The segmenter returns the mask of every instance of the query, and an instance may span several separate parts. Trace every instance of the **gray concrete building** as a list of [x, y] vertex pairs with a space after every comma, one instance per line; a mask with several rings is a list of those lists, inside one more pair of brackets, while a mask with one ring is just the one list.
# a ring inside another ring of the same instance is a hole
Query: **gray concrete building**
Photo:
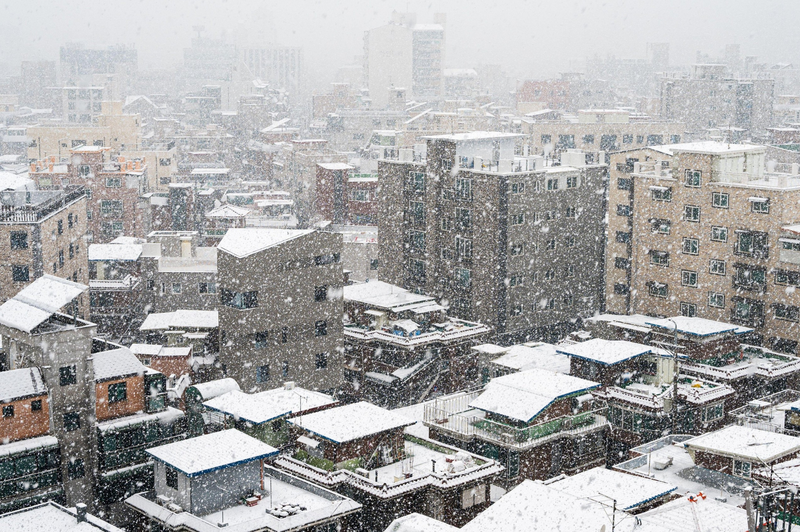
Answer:
[[300, 386], [314, 390], [331, 390], [341, 384], [343, 378], [342, 271], [342, 235], [316, 230], [292, 230], [261, 228], [235, 228], [228, 231], [218, 246], [219, 286], [220, 363], [226, 376], [234, 378], [244, 391], [261, 391], [273, 388], [285, 381], [295, 381]]
[[542, 157], [515, 157], [515, 141], [522, 135], [488, 132], [472, 133], [427, 137], [427, 159], [415, 163], [416, 155], [400, 149], [399, 160], [379, 162], [382, 209], [379, 216], [379, 241], [383, 280], [439, 299], [458, 318], [480, 322], [492, 327], [500, 340], [557, 339], [603, 306], [604, 193], [607, 167], [586, 162], [603, 158], [599, 155], [570, 150], [562, 154], [561, 166], [545, 166]]

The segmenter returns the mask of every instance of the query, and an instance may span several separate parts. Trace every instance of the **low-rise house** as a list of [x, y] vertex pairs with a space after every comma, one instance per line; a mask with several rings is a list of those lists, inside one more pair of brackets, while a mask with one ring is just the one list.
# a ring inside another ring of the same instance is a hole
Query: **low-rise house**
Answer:
[[477, 352], [481, 363], [481, 378], [482, 384], [486, 384], [492, 378], [537, 368], [544, 369], [565, 374], [570, 374], [570, 358], [558, 352], [555, 345], [541, 342], [529, 342], [505, 347], [494, 344], [484, 344], [474, 347], [473, 351]]
[[129, 349], [139, 360], [143, 365], [161, 373], [168, 377], [179, 377], [191, 373], [193, 369], [192, 345], [177, 347], [169, 347], [156, 344], [132, 344]]
[[153, 526], [200, 532], [212, 531], [227, 526], [241, 532], [317, 531], [322, 527], [327, 530], [346, 529], [350, 516], [360, 511], [361, 505], [349, 499], [266, 465], [265, 460], [273, 458], [279, 453], [276, 449], [235, 429], [231, 429], [147, 450], [156, 462], [155, 490], [134, 495], [126, 500], [127, 505], [139, 514], [138, 530], [151, 530]]
[[490, 484], [502, 469], [495, 461], [423, 438], [412, 436], [404, 429], [415, 422], [402, 415], [362, 402], [292, 418], [288, 422], [303, 432], [296, 438], [297, 450], [293, 457], [283, 456], [275, 462], [278, 467], [353, 498], [363, 505], [362, 517], [353, 525], [356, 530], [382, 530], [396, 516], [414, 512], [419, 512], [454, 525], [462, 525], [490, 504]]
[[490, 329], [482, 324], [452, 318], [446, 314], [446, 309], [432, 297], [413, 293], [400, 287], [379, 281], [344, 286], [345, 329], [345, 394], [391, 408], [419, 402], [433, 395], [450, 393], [477, 385], [480, 379], [477, 355], [470, 348], [489, 337]]
[[194, 354], [199, 355], [215, 354], [218, 350], [219, 326], [218, 310], [199, 310], [181, 309], [170, 312], [154, 313], [149, 313], [140, 326], [139, 330], [149, 343], [157, 343], [170, 347], [192, 346]]
[[432, 438], [499, 461], [504, 466], [503, 483], [511, 487], [526, 479], [547, 479], [562, 473], [574, 473], [605, 463], [607, 420], [595, 406], [591, 392], [600, 387], [599, 383], [542, 369], [533, 369], [496, 378], [490, 381], [482, 391], [453, 394], [425, 404], [424, 421]]
[[181, 391], [175, 390], [176, 397], [172, 398], [178, 403], [182, 403], [187, 416], [189, 428], [189, 432], [191, 436], [196, 436], [204, 434], [207, 416], [205, 407], [203, 405], [204, 402], [232, 391], [242, 391], [238, 384], [233, 378], [222, 378], [192, 385], [188, 385]]
[[648, 361], [644, 357], [654, 352], [649, 346], [626, 341], [612, 341], [601, 339], [592, 339], [582, 342], [557, 347], [557, 352], [570, 358], [570, 374], [579, 377], [593, 380], [605, 386], [617, 384], [622, 373], [640, 373], [647, 370]]

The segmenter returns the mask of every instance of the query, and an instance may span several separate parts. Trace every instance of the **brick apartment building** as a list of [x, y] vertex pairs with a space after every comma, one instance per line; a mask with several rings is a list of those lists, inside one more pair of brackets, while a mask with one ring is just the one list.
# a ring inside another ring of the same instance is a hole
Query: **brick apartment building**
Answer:
[[319, 218], [331, 221], [335, 224], [342, 225], [376, 225], [378, 218], [378, 177], [373, 175], [365, 175], [351, 174], [352, 167], [343, 163], [317, 163], [316, 184], [316, 213]]

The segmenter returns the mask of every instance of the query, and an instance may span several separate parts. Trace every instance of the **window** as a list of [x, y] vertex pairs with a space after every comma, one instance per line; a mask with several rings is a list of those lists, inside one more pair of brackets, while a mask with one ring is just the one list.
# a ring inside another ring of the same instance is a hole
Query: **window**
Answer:
[[375, 271], [379, 269], [379, 259], [370, 259], [369, 262], [369, 267], [370, 271]]
[[314, 290], [314, 300], [317, 302], [322, 302], [327, 300], [328, 296], [328, 285], [323, 285], [321, 286], [316, 286]]
[[755, 213], [768, 214], [770, 206], [769, 203], [769, 199], [759, 198], [758, 202], [751, 198], [751, 210]]
[[631, 233], [627, 232], [617, 231], [616, 234], [616, 242], [621, 243], [629, 243], [631, 240]]
[[742, 264], [735, 264], [734, 266], [736, 270], [733, 281], [734, 287], [743, 289], [763, 291], [766, 290], [766, 269], [754, 267]]
[[470, 260], [472, 257], [472, 240], [459, 237], [456, 237], [455, 241], [456, 253], [458, 260]]
[[615, 268], [620, 269], [629, 269], [630, 267], [630, 260], [626, 258], [620, 257], [616, 257], [615, 260]]
[[352, 190], [350, 193], [350, 200], [358, 202], [365, 202], [369, 201], [369, 191], [365, 190]]
[[522, 213], [518, 214], [514, 214], [510, 215], [509, 219], [511, 225], [522, 225], [524, 222], [524, 215], [525, 214]]
[[682, 270], [681, 275], [681, 282], [682, 286], [697, 287], [698, 276], [696, 271]]
[[199, 294], [217, 294], [217, 284], [214, 282], [204, 282], [199, 284]]
[[680, 302], [680, 312], [682, 316], [689, 317], [695, 317], [697, 314], [697, 308], [696, 304], [685, 302]]
[[568, 247], [574, 247], [576, 242], [576, 240], [574, 236], [569, 236], [565, 238], [565, 246]]
[[684, 254], [699, 255], [699, 240], [695, 238], [683, 238], [682, 251]]
[[623, 144], [632, 144], [633, 142], [633, 135], [631, 134], [623, 134]]
[[178, 490], [178, 475], [177, 470], [171, 467], [165, 465], [165, 479], [167, 487]]
[[181, 283], [172, 283], [171, 286], [171, 293], [175, 294], [179, 294], [182, 293], [182, 287]]
[[24, 231], [12, 231], [10, 234], [10, 242], [12, 250], [27, 249], [28, 247], [28, 233]]
[[628, 178], [619, 178], [617, 181], [617, 188], [620, 190], [631, 190], [632, 186], [632, 180]]
[[553, 280], [555, 277], [555, 270], [551, 269], [549, 269], [545, 271], [544, 278], [546, 280]]
[[471, 210], [466, 208], [456, 208], [455, 212], [455, 216], [456, 228], [459, 230], [468, 230], [471, 226]]
[[667, 187], [651, 187], [651, 197], [653, 201], [659, 201], [670, 202], [672, 198], [672, 189]]
[[315, 336], [320, 337], [318, 336], [323, 336], [327, 335], [327, 322], [324, 320], [320, 320], [315, 322]]
[[42, 411], [42, 400], [35, 400], [31, 401], [31, 411], [33, 412]]
[[85, 465], [83, 459], [70, 459], [67, 465], [68, 475], [69, 479], [72, 480], [83, 478], [85, 474]]
[[670, 138], [670, 143], [675, 144], [680, 143], [681, 137], [680, 135], [671, 135]]
[[25, 282], [29, 281], [29, 266], [12, 265], [12, 280], [15, 282]]
[[[616, 207], [616, 212], [618, 216], [627, 216], [625, 217], [631, 216], [631, 206], [629, 205], [618, 204]], [[574, 209], [573, 207], [573, 211], [574, 213]]]
[[582, 139], [584, 144], [594, 144], [595, 140], [595, 139], [594, 135], [590, 134], [586, 135], [583, 135], [583, 139]]
[[651, 135], [647, 135], [647, 145], [651, 146], [664, 144], [662, 135], [652, 134]]
[[566, 278], [574, 277], [575, 272], [575, 268], [574, 265], [568, 265], [565, 269], [564, 273]]
[[712, 259], [711, 258], [710, 263], [709, 272], [712, 274], [726, 276], [726, 263], [724, 260]]
[[412, 191], [417, 192], [425, 192], [425, 174], [421, 172], [410, 171], [408, 175], [409, 179], [408, 182], [408, 186]]
[[557, 149], [575, 149], [574, 135], [558, 135], [558, 140]]
[[738, 239], [734, 252], [745, 255], [751, 255], [758, 258], [768, 258], [768, 234], [763, 232], [747, 231], [737, 231]]
[[108, 399], [109, 403], [115, 403], [125, 401], [127, 400], [127, 382], [121, 382], [108, 385]]
[[240, 293], [234, 292], [225, 289], [221, 289], [221, 304], [238, 309], [249, 309], [258, 307], [258, 291], [253, 291]]
[[412, 251], [420, 252], [424, 252], [426, 248], [425, 239], [425, 233], [421, 231], [410, 231], [410, 246]]
[[260, 365], [262, 366], [257, 366], [256, 371], [256, 383], [264, 383], [268, 382], [269, 378], [269, 365]]
[[60, 386], [65, 386], [75, 384], [77, 383], [77, 369], [75, 365], [66, 366], [59, 368]]
[[441, 230], [444, 231], [448, 231], [452, 229], [452, 221], [447, 217], [445, 216], [441, 218]]
[[328, 364], [328, 353], [319, 353], [315, 355], [315, 369], [319, 370], [322, 369], [326, 369]]
[[541, 143], [544, 145], [550, 144], [552, 141], [552, 136], [549, 134], [542, 134], [541, 137]]
[[426, 269], [425, 262], [417, 259], [412, 259], [409, 263], [409, 268], [411, 277], [414, 281], [422, 283], [426, 282]]
[[79, 165], [78, 168], [78, 173], [79, 177], [87, 177], [91, 175], [91, 167], [88, 165]]
[[542, 310], [553, 310], [555, 307], [555, 299], [553, 298], [549, 298], [551, 299], [543, 300], [543, 303]]
[[340, 253], [329, 253], [331, 254], [326, 254], [318, 256], [314, 258], [315, 265], [325, 265], [339, 263], [340, 261]]
[[558, 180], [557, 178], [553, 178], [551, 179], [547, 179], [546, 186], [547, 190], [558, 190], [559, 186]]
[[684, 206], [684, 220], [691, 222], [700, 222], [700, 207], [689, 205]]
[[774, 304], [772, 306], [775, 318], [781, 320], [791, 321], [795, 322], [798, 321], [798, 316], [800, 313], [800, 307], [783, 304]]
[[411, 223], [416, 227], [425, 226], [425, 210], [423, 202], [411, 201], [410, 207]]
[[109, 188], [121, 188], [122, 185], [121, 178], [117, 177], [110, 177], [106, 178], [106, 187]]
[[285, 343], [284, 344], [288, 342], [289, 332], [289, 328], [287, 327], [283, 327], [281, 331], [281, 343]]
[[59, 268], [63, 268], [65, 260], [64, 250], [59, 250], [58, 255], [58, 262]]
[[727, 209], [729, 206], [729, 195], [726, 193], [713, 192], [712, 195], [712, 206], [716, 208], [722, 208]]
[[71, 243], [70, 245], [69, 243], [68, 254], [69, 259], [73, 259], [75, 255], [75, 248], [74, 244]]
[[509, 248], [510, 250], [510, 255], [513, 256], [520, 256], [524, 254], [524, 244], [522, 243], [512, 243]]
[[723, 293], [715, 292], [708, 292], [708, 306], [716, 308], [725, 308], [725, 296]]
[[512, 182], [514, 183], [510, 183], [510, 193], [513, 194], [519, 194], [524, 192], [524, 188], [525, 186], [524, 182]]
[[568, 176], [566, 179], [566, 188], [568, 189], [577, 188], [578, 184], [578, 176]]
[[100, 207], [101, 215], [108, 217], [121, 217], [123, 213], [123, 202], [120, 200], [101, 200]]
[[[566, 207], [565, 213], [565, 217], [567, 218], [571, 218], [573, 219], [577, 217], [577, 211], [576, 207]], [[619, 210], [618, 209], [618, 214], [619, 214]], [[620, 205], [618, 208], [619, 209]]]
[[63, 421], [64, 431], [69, 432], [80, 429], [80, 415], [77, 413], [67, 413], [63, 415]]
[[684, 184], [689, 187], [701, 187], [701, 171], [686, 169], [684, 175]]
[[522, 286], [523, 282], [523, 277], [519, 275], [513, 275], [509, 277], [508, 282], [508, 287]]
[[775, 270], [775, 284], [784, 285], [796, 286], [800, 286], [800, 272], [789, 271], [783, 270]]
[[650, 253], [650, 263], [655, 265], [662, 266], [669, 266], [669, 253], [661, 251], [651, 250]]
[[282, 362], [281, 369], [281, 376], [285, 378], [286, 377], [288, 377], [289, 373], [289, 362], [285, 360]]
[[651, 282], [648, 286], [648, 291], [650, 295], [654, 297], [665, 298], [668, 296], [668, 286], [665, 284], [655, 282]]
[[663, 219], [651, 219], [652, 229], [652, 233], [663, 234], [670, 234], [671, 228], [671, 221]]
[[463, 268], [456, 268], [455, 273], [456, 281], [457, 285], [463, 288], [471, 288], [471, 270]]
[[750, 478], [751, 474], [751, 463], [737, 460], [733, 460], [733, 475], [741, 477]]
[[518, 316], [522, 314], [523, 312], [523, 305], [521, 304], [514, 304], [516, 305], [512, 305], [511, 310], [510, 312], [511, 316]]
[[171, 165], [171, 158], [159, 158], [159, 166], [166, 167], [167, 167]]
[[254, 347], [258, 349], [263, 349], [267, 347], [268, 336], [268, 331], [263, 331], [261, 332], [256, 332], [254, 336]]
[[14, 416], [14, 405], [4, 405], [2, 409], [2, 412], [3, 418], [13, 418]]
[[472, 201], [472, 179], [460, 178], [456, 180], [456, 190], [455, 192], [458, 199]]
[[636, 138], [636, 142], [640, 144], [644, 142], [644, 136], [642, 135], [637, 135]]
[[762, 301], [739, 297], [732, 298], [733, 305], [732, 318], [734, 322], [743, 323], [748, 325], [757, 326], [763, 325], [764, 305]]
[[727, 242], [728, 234], [728, 229], [725, 227], [716, 226], [712, 226], [711, 235], [711, 240], [721, 242]]

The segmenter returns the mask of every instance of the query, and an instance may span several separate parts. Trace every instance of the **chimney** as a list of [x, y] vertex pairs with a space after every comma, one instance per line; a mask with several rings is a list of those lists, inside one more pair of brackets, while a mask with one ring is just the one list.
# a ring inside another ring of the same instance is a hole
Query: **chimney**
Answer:
[[87, 505], [83, 503], [78, 503], [76, 506], [77, 518], [77, 522], [80, 523], [87, 522]]

